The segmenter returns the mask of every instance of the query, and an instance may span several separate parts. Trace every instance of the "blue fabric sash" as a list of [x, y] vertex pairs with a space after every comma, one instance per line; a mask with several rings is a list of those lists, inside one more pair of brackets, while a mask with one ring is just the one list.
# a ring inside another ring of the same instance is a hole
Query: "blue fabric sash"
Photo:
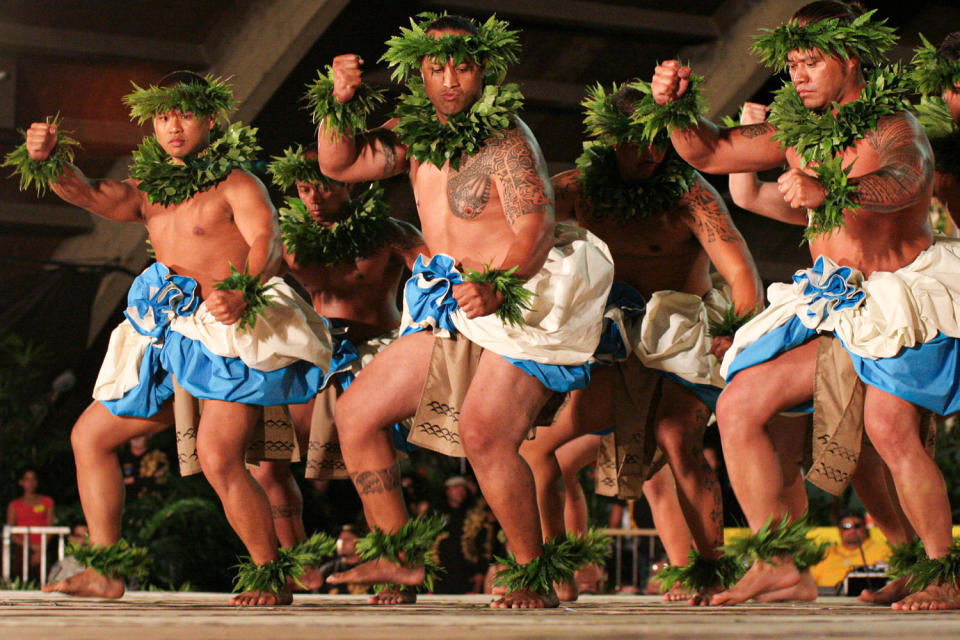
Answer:
[[[458, 304], [452, 295], [452, 287], [463, 282], [461, 274], [456, 270], [453, 260], [447, 255], [436, 255], [425, 265], [421, 254], [415, 262], [412, 276], [405, 285], [404, 294], [408, 313], [415, 323], [428, 323], [433, 327], [448, 330], [453, 336], [458, 333], [450, 315], [458, 309]], [[561, 393], [585, 387], [589, 383], [590, 369], [588, 362], [581, 365], [553, 365], [501, 356], [515, 366], [536, 378], [549, 389]], [[407, 326], [401, 335], [406, 335], [424, 330], [424, 327]], [[420, 288], [420, 275], [431, 283], [428, 288]]]
[[101, 402], [114, 416], [149, 417], [155, 415], [173, 394], [172, 375], [192, 395], [197, 398], [266, 406], [307, 403], [316, 393], [323, 379], [323, 370], [308, 362], [300, 361], [275, 371], [262, 371], [249, 367], [238, 358], [217, 356], [201, 343], [169, 329], [170, 313], [186, 317], [195, 312], [200, 302], [196, 294], [197, 283], [192, 278], [171, 274], [166, 266], [156, 262], [137, 277], [128, 294], [128, 307], [124, 314], [139, 334], [152, 338], [152, 343], [145, 351], [140, 366], [139, 383], [118, 399]]

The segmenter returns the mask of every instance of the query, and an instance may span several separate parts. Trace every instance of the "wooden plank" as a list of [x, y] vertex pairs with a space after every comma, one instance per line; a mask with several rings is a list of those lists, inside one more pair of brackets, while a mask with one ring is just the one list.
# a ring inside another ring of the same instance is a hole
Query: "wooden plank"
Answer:
[[194, 68], [203, 68], [208, 62], [204, 45], [158, 39], [78, 30], [43, 27], [6, 22], [0, 22], [0, 52], [15, 53], [48, 54], [67, 57], [86, 56], [101, 56], [147, 60]]
[[711, 16], [637, 8], [628, 6], [572, 0], [444, 0], [427, 2], [427, 4], [452, 10], [458, 9], [476, 13], [489, 14], [494, 12], [501, 16], [522, 18], [533, 21], [540, 21], [554, 25], [569, 25], [617, 32], [640, 33], [661, 33], [700, 39], [713, 39], [719, 35], [719, 29]]

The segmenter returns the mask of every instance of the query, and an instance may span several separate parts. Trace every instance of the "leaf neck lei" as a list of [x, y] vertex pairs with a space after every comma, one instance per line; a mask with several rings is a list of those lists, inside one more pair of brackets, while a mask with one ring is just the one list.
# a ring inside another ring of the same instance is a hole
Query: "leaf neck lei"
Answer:
[[411, 80], [408, 84], [409, 93], [402, 96], [392, 116], [398, 120], [393, 130], [407, 148], [407, 152], [422, 163], [429, 163], [441, 169], [449, 160], [451, 169], [457, 170], [464, 156], [470, 157], [479, 152], [490, 138], [501, 136], [515, 125], [516, 114], [523, 104], [523, 97], [517, 84], [486, 84], [480, 97], [466, 110], [448, 118], [446, 123], [441, 122], [420, 81]]
[[813, 163], [818, 179], [827, 191], [827, 199], [821, 207], [811, 210], [811, 221], [804, 234], [807, 241], [842, 227], [844, 223], [844, 210], [855, 210], [859, 208], [853, 198], [857, 185], [848, 180], [852, 165], [842, 169], [841, 152], [874, 131], [880, 118], [904, 110], [908, 105], [905, 97], [910, 91], [909, 83], [899, 65], [889, 65], [878, 69], [868, 75], [859, 99], [843, 104], [834, 104], [825, 113], [817, 113], [805, 107], [791, 83], [787, 83], [778, 91], [771, 107], [769, 121], [777, 130], [773, 137], [785, 148], [793, 148], [800, 158], [802, 168]]
[[261, 150], [256, 138], [256, 129], [234, 122], [225, 129], [215, 128], [209, 145], [198, 154], [186, 157], [183, 164], [175, 164], [169, 155], [161, 147], [155, 136], [146, 137], [137, 150], [133, 152], [133, 163], [130, 167], [131, 178], [139, 181], [138, 188], [147, 194], [149, 202], [166, 206], [179, 204], [200, 192], [210, 189], [227, 178], [235, 168], [248, 169], [256, 159], [257, 152]]
[[695, 179], [695, 170], [674, 153], [669, 153], [652, 176], [640, 181], [623, 181], [619, 172], [614, 149], [610, 146], [595, 142], [584, 144], [584, 151], [576, 161], [581, 185], [592, 206], [592, 217], [598, 220], [610, 218], [624, 224], [638, 218], [646, 218], [672, 210], [676, 204], [692, 187]]
[[281, 208], [279, 212], [281, 234], [287, 250], [294, 255], [297, 263], [302, 266], [314, 265], [331, 266], [335, 264], [350, 263], [372, 255], [385, 245], [389, 237], [390, 219], [387, 215], [389, 207], [385, 201], [383, 188], [374, 183], [357, 198], [350, 201], [350, 214], [329, 226], [319, 224], [313, 220], [301, 199], [290, 197], [286, 198], [287, 207]]

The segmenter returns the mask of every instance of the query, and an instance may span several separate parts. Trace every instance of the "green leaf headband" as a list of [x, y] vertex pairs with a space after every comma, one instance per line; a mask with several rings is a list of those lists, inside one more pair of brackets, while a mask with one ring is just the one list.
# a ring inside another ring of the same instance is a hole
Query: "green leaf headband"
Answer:
[[587, 87], [587, 97], [580, 103], [584, 108], [584, 125], [588, 136], [604, 140], [606, 144], [624, 143], [643, 144], [643, 127], [634, 122], [630, 114], [626, 114], [615, 106], [612, 99], [624, 86], [613, 83], [608, 93], [601, 84]]
[[946, 89], [954, 89], [960, 82], [960, 60], [951, 61], [939, 56], [936, 49], [921, 33], [920, 36], [923, 44], [917, 49], [911, 63], [911, 68], [910, 76], [916, 87], [917, 92], [925, 96], [931, 95], [940, 96]]
[[751, 51], [759, 56], [762, 63], [778, 72], [785, 70], [788, 66], [787, 55], [792, 51], [820, 50], [826, 55], [846, 59], [853, 57], [877, 67], [885, 61], [885, 52], [899, 40], [894, 28], [886, 26], [886, 19], [878, 22], [870, 20], [876, 10], [870, 10], [850, 22], [841, 22], [840, 18], [831, 18], [801, 26], [792, 21], [785, 23], [774, 29], [762, 29], [763, 33], [756, 36]]
[[220, 78], [210, 74], [205, 77], [207, 85], [196, 82], [182, 82], [172, 87], [159, 87], [153, 84], [148, 88], [141, 88], [135, 83], [131, 83], [134, 88], [133, 92], [124, 96], [123, 101], [130, 109], [130, 118], [137, 121], [141, 125], [155, 116], [175, 110], [183, 112], [191, 111], [196, 114], [214, 117], [227, 113], [232, 110], [235, 104], [231, 87]]
[[643, 98], [636, 102], [632, 114], [624, 114], [612, 104], [612, 96], [621, 89], [614, 83], [609, 94], [599, 84], [587, 89], [587, 98], [581, 103], [586, 109], [584, 121], [589, 136], [604, 139], [604, 144], [624, 143], [645, 146], [651, 145], [663, 150], [669, 143], [669, 132], [675, 128], [683, 129], [697, 124], [699, 116], [706, 110], [707, 104], [699, 89], [704, 80], [702, 76], [691, 76], [689, 87], [683, 96], [665, 105], [658, 105], [653, 97], [650, 83], [637, 79], [625, 85], [644, 94]]
[[411, 17], [410, 28], [401, 27], [400, 34], [389, 39], [386, 43], [388, 49], [380, 59], [393, 68], [390, 79], [403, 83], [419, 71], [421, 60], [425, 57], [435, 58], [443, 65], [451, 57], [456, 65], [468, 59], [485, 65], [487, 75], [494, 84], [502, 82], [509, 66], [517, 61], [520, 47], [518, 35], [519, 31], [509, 29], [508, 23], [491, 16], [479, 27], [477, 34], [446, 35], [434, 38], [427, 34], [426, 28], [438, 18], [448, 15], [426, 12], [416, 15], [418, 22]]
[[304, 151], [302, 145], [285, 148], [282, 156], [273, 156], [271, 162], [267, 165], [267, 170], [271, 177], [274, 185], [284, 190], [291, 188], [298, 182], [326, 185], [338, 183], [322, 174], [316, 158], [309, 159], [304, 157]]

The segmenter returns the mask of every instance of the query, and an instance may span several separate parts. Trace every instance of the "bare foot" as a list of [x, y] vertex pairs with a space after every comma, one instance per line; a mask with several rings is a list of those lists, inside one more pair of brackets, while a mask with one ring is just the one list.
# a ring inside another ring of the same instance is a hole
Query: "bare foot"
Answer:
[[82, 571], [67, 578], [41, 587], [43, 592], [58, 592], [80, 597], [94, 597], [116, 599], [122, 597], [125, 591], [124, 584], [122, 580], [105, 576], [90, 568], [86, 568]]
[[582, 567], [581, 569], [575, 572], [575, 578], [578, 590], [580, 594], [585, 594], [589, 593], [594, 594], [602, 592], [605, 577], [603, 569], [597, 564], [592, 563]]
[[572, 602], [578, 600], [579, 592], [577, 581], [573, 579], [569, 580], [571, 581], [554, 583], [554, 588], [559, 601], [564, 602]]
[[675, 584], [670, 590], [663, 594], [663, 601], [668, 602], [685, 601], [691, 599], [691, 593], [679, 584]]
[[292, 595], [290, 591], [285, 590], [280, 592], [264, 591], [250, 591], [241, 593], [234, 596], [230, 599], [230, 604], [234, 606], [273, 606], [290, 605], [292, 602]]
[[359, 565], [347, 571], [333, 574], [327, 578], [327, 582], [334, 584], [352, 583], [373, 584], [387, 583], [408, 586], [417, 586], [423, 583], [425, 578], [425, 570], [423, 566], [415, 567], [406, 567], [389, 562], [381, 558], [377, 558]]
[[417, 597], [415, 589], [407, 588], [403, 589], [387, 588], [371, 596], [368, 601], [369, 604], [386, 605], [412, 604], [416, 603]]
[[710, 606], [722, 606], [740, 603], [765, 593], [770, 593], [796, 586], [802, 579], [791, 559], [787, 557], [782, 559], [775, 559], [769, 563], [757, 561], [734, 586], [713, 596], [710, 601]]
[[299, 577], [299, 583], [292, 578], [288, 579], [287, 586], [291, 591], [312, 591], [321, 587], [324, 583], [324, 576], [317, 567], [309, 566], [305, 566], [304, 571]]
[[792, 586], [761, 593], [754, 598], [758, 602], [810, 601], [815, 601], [817, 595], [817, 586], [809, 571], [800, 572], [800, 579], [798, 583]]
[[714, 595], [715, 595], [723, 591], [723, 587], [718, 583], [700, 591], [692, 595], [687, 604], [694, 606], [709, 606]]
[[920, 591], [909, 595], [898, 602], [892, 604], [892, 609], [902, 611], [935, 610], [960, 609], [960, 590], [955, 586], [949, 586], [942, 584], [932, 584]]
[[518, 590], [512, 591], [490, 604], [490, 608], [503, 609], [526, 609], [555, 608], [559, 606], [559, 600], [556, 593], [552, 589], [546, 594], [541, 594], [528, 590]]
[[858, 597], [859, 601], [873, 604], [888, 605], [897, 602], [910, 595], [911, 592], [907, 589], [907, 583], [909, 580], [909, 576], [903, 576], [890, 582], [876, 592], [868, 590], [862, 591]]

